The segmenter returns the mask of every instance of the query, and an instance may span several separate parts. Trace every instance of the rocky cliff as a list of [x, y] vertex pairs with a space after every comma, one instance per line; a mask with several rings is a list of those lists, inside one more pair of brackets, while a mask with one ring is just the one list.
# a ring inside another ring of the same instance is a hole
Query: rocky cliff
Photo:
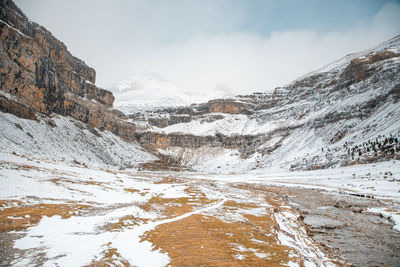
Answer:
[[0, 97], [1, 110], [19, 115], [26, 118], [34, 118], [34, 111], [46, 114], [57, 113], [65, 116], [69, 116], [99, 128], [108, 130], [127, 139], [133, 139], [135, 128], [134, 124], [126, 122], [126, 117], [120, 112], [110, 109], [114, 101], [113, 93], [95, 86], [96, 73], [94, 69], [89, 67], [81, 60], [71, 55], [66, 46], [43, 27], [29, 20], [17, 6], [11, 0], [0, 0], [0, 53], [1, 57], [0, 74], [0, 88], [3, 93]]
[[400, 81], [400, 37], [396, 37], [369, 50], [347, 56], [323, 68], [302, 77], [284, 87], [276, 88], [272, 93], [259, 93], [227, 99], [214, 100], [207, 103], [127, 114], [131, 119], [137, 122], [138, 128], [136, 136], [141, 143], [148, 147], [200, 170], [214, 167], [220, 170], [241, 170], [262, 167], [279, 166], [294, 169], [313, 169], [394, 159], [399, 159], [400, 111], [399, 95]]
[[[68, 52], [66, 46], [40, 25], [30, 21], [11, 0], [0, 0], [0, 53], [1, 57], [0, 72], [0, 110], [28, 119], [35, 119], [52, 114], [68, 116], [102, 130], [107, 130], [127, 140], [135, 140], [148, 150], [157, 155], [164, 168], [174, 164], [174, 169], [179, 169], [179, 164], [197, 170], [207, 170], [232, 171], [275, 166], [293, 169], [314, 169], [400, 158], [400, 50], [400, 37], [396, 37], [369, 50], [347, 56], [321, 69], [304, 76], [285, 86], [268, 93], [257, 93], [210, 101], [206, 103], [185, 106], [136, 111], [129, 111], [126, 106], [120, 111], [113, 108], [114, 96], [110, 92], [95, 86], [96, 74], [94, 70]], [[150, 163], [145, 168], [152, 168]]]

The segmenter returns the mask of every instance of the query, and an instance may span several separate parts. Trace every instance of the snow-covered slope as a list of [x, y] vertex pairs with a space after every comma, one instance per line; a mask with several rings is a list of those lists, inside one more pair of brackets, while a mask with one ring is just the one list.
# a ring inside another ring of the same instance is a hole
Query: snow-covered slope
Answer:
[[107, 131], [101, 131], [88, 125], [74, 119], [57, 115], [51, 118], [47, 118], [43, 116], [39, 117], [39, 121], [23, 119], [17, 117], [11, 114], [0, 112], [0, 148], [3, 153], [10, 153], [41, 160], [46, 159], [51, 160], [71, 162], [92, 166], [103, 167], [136, 168], [139, 163], [155, 159], [155, 157], [142, 149], [138, 144], [125, 142], [117, 136]]
[[[237, 171], [262, 167], [269, 168], [278, 166], [285, 169], [313, 169], [386, 160], [399, 159], [400, 119], [400, 37], [398, 36], [369, 50], [347, 56], [323, 68], [304, 76], [281, 88], [277, 88], [274, 93], [259, 93], [247, 96], [239, 96], [229, 100], [217, 101], [218, 109], [210, 102], [181, 109], [168, 109], [149, 112], [141, 117], [149, 125], [142, 130], [160, 135], [173, 135], [169, 142], [172, 146], [158, 151], [177, 159], [196, 170]], [[209, 140], [209, 145], [199, 145], [204, 139]], [[179, 138], [186, 141], [179, 142]]]
[[155, 108], [181, 106], [189, 105], [193, 103], [199, 103], [207, 101], [211, 99], [225, 97], [234, 95], [227, 88], [216, 88], [212, 94], [200, 92], [196, 92], [179, 86], [172, 82], [166, 80], [160, 75], [156, 73], [149, 73], [151, 74], [139, 75], [134, 75], [117, 83], [109, 89], [113, 92], [116, 99], [115, 100], [114, 106], [124, 112], [130, 113], [137, 110], [147, 110]]
[[[55, 159], [63, 159], [97, 165], [106, 164], [122, 166], [133, 166], [156, 158], [150, 154], [142, 151], [141, 145], [150, 151], [163, 154], [162, 160], [167, 159], [164, 163], [176, 162], [197, 171], [210, 171], [225, 172], [244, 171], [259, 168], [279, 168], [295, 170], [315, 169], [400, 159], [400, 37], [398, 36], [369, 50], [347, 56], [323, 68], [302, 77], [283, 87], [277, 88], [271, 93], [255, 93], [251, 95], [212, 100], [205, 103], [187, 105], [210, 97], [184, 90], [156, 75], [135, 76], [118, 84], [114, 89], [116, 97], [116, 107], [128, 114], [130, 122], [135, 124], [130, 137], [137, 139], [138, 144], [127, 143], [112, 134], [94, 129], [81, 122], [62, 117], [54, 117], [56, 128], [42, 115], [40, 122], [19, 119], [9, 114], [1, 114], [1, 125], [3, 134], [0, 139], [1, 148], [6, 151]], [[228, 93], [217, 91], [213, 97]]]

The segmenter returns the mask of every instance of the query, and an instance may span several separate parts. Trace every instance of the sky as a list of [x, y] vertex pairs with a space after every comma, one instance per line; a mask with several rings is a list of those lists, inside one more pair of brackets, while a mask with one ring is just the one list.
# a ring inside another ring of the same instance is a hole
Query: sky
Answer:
[[400, 34], [400, 1], [371, 0], [205, 0], [34, 0], [14, 0], [30, 19], [46, 27], [56, 37], [66, 44], [71, 53], [96, 69], [97, 75], [96, 85], [107, 89], [121, 80], [131, 76], [157, 72], [165, 79], [194, 92], [212, 92], [217, 88], [229, 89], [235, 94], [244, 94], [259, 91], [272, 91], [275, 87], [282, 86], [307, 73], [317, 69], [350, 53], [367, 49]]

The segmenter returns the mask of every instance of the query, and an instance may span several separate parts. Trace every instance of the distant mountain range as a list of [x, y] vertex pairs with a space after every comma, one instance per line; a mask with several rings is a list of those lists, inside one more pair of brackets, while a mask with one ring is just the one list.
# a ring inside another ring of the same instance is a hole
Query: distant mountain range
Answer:
[[116, 98], [114, 105], [116, 107], [127, 112], [130, 110], [146, 110], [163, 107], [185, 106], [195, 103], [200, 103], [205, 102], [211, 99], [229, 97], [235, 96], [234, 94], [226, 88], [219, 87], [212, 91], [212, 93], [208, 92], [207, 93], [186, 89], [164, 79], [160, 74], [153, 73], [142, 75], [134, 75], [117, 83], [110, 88]]

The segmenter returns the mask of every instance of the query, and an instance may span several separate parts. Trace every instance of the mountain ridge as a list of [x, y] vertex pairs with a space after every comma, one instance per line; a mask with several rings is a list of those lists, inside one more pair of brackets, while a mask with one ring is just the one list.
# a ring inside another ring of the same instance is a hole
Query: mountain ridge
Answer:
[[[169, 87], [159, 76], [149, 77], [150, 83], [136, 87], [139, 92], [129, 92], [131, 84], [126, 82], [127, 94], [116, 95], [95, 85], [96, 71], [69, 53], [65, 45], [41, 26], [31, 22], [11, 0], [0, 0], [0, 182], [0, 265], [9, 266], [177, 266], [196, 265], [265, 266], [276, 265], [299, 266], [395, 266], [400, 260], [400, 151], [400, 38], [396, 37], [364, 53], [353, 54], [270, 92], [259, 92], [186, 105], [182, 99], [170, 105], [159, 101], [170, 101], [181, 94], [180, 87], [174, 86], [167, 92], [155, 93]], [[155, 97], [162, 105], [137, 105]], [[119, 96], [127, 97], [126, 102], [134, 105], [121, 108]]]
[[[395, 37], [371, 49], [346, 56], [320, 69], [303, 76], [284, 86], [276, 88], [270, 93], [254, 93], [187, 105], [182, 100], [171, 105], [130, 108], [120, 111], [113, 108], [115, 98], [111, 92], [95, 86], [96, 71], [70, 54], [65, 46], [41, 26], [32, 22], [9, 0], [1, 0], [0, 32], [1, 41], [0, 52], [2, 56], [0, 108], [4, 112], [12, 113], [22, 118], [34, 120], [39, 124], [51, 121], [52, 116], [72, 117], [74, 127], [82, 122], [89, 131], [94, 127], [100, 131], [109, 131], [131, 144], [134, 152], [132, 156], [135, 168], [145, 160], [135, 161], [136, 153], [142, 155], [140, 146], [146, 149], [147, 156], [136, 156], [142, 159], [154, 159], [155, 155], [159, 160], [146, 163], [145, 168], [161, 169], [170, 167], [201, 171], [226, 172], [259, 168], [277, 167], [291, 170], [324, 168], [394, 159], [399, 159], [398, 143], [394, 143], [394, 136], [398, 137], [400, 130], [399, 114], [400, 70], [400, 36]], [[157, 92], [165, 81], [149, 77], [154, 87], [147, 89], [146, 85], [139, 87], [141, 95], [148, 90]], [[12, 118], [13, 123], [5, 123], [12, 133], [18, 125], [22, 125], [17, 118]], [[7, 144], [10, 137], [2, 136], [4, 149], [11, 152]], [[118, 91], [129, 90], [129, 82]], [[76, 129], [89, 139], [86, 130]], [[179, 88], [172, 86], [171, 93], [179, 92]], [[23, 153], [26, 147], [22, 146], [18, 152]], [[50, 126], [44, 131], [53, 131]], [[129, 104], [132, 99], [125, 99]], [[112, 161], [112, 165], [119, 165]], [[126, 97], [132, 96], [129, 92]]]
[[184, 106], [188, 106], [195, 103], [201, 103], [206, 102], [210, 99], [233, 97], [233, 93], [226, 89], [225, 90], [216, 88], [211, 96], [209, 93], [205, 94], [185, 88], [165, 79], [160, 74], [154, 73], [149, 73], [142, 75], [132, 75], [125, 79], [120, 81], [110, 88], [116, 99], [114, 105], [114, 107], [126, 113], [131, 113], [136, 111], [158, 109], [163, 108]]
[[[370, 161], [388, 160], [388, 158], [400, 158], [396, 151], [390, 155], [384, 154], [366, 156], [372, 152], [357, 150], [357, 156], [344, 150], [344, 146], [357, 146], [381, 135], [398, 135], [400, 128], [399, 121], [400, 115], [397, 111], [399, 107], [399, 38], [398, 36], [373, 48], [341, 59], [320, 70], [299, 78], [286, 86], [278, 88], [271, 94], [257, 93], [246, 96], [238, 96], [229, 100], [215, 100], [205, 103], [183, 108], [161, 110], [143, 115], [129, 115], [134, 118], [148, 120], [138, 131], [144, 131], [147, 142], [152, 131], [155, 139], [154, 144], [159, 146], [164, 153], [179, 160], [186, 155], [194, 155], [199, 148], [197, 140], [190, 144], [174, 146], [179, 135], [186, 140], [190, 134], [195, 141], [195, 135], [210, 139], [209, 148], [215, 152], [219, 142], [221, 156], [229, 152], [224, 152], [226, 147], [239, 151], [240, 157], [255, 157], [249, 166], [247, 160], [231, 159], [247, 166], [248, 169], [274, 165], [294, 169], [326, 168], [346, 164], [355, 164]], [[309, 139], [315, 139], [314, 145], [293, 136], [294, 132], [299, 136], [307, 134]], [[358, 124], [365, 124], [359, 133], [350, 130]], [[291, 155], [284, 146], [296, 148], [297, 152]], [[386, 120], [391, 122], [390, 131], [385, 125]], [[237, 112], [232, 109], [225, 109], [228, 105], [235, 107]], [[319, 152], [314, 149], [310, 150], [310, 146], [318, 146]], [[294, 140], [302, 142], [303, 146], [296, 145]], [[222, 170], [224, 166], [218, 165], [215, 170]], [[228, 164], [225, 169], [232, 170], [232, 165]], [[242, 141], [232, 143], [232, 138]], [[334, 143], [343, 143], [341, 148]], [[164, 148], [171, 146], [170, 152]], [[366, 124], [368, 120], [372, 121], [371, 125]], [[374, 130], [367, 129], [374, 125]], [[254, 143], [254, 139], [262, 141]], [[397, 150], [398, 145], [392, 144]], [[383, 113], [388, 113], [386, 119]], [[275, 159], [287, 157], [283, 160]], [[157, 138], [163, 141], [158, 143]], [[377, 118], [383, 118], [380, 122]], [[367, 139], [362, 140], [361, 136]], [[172, 135], [168, 140], [168, 135]], [[359, 157], [360, 152], [363, 156]]]

